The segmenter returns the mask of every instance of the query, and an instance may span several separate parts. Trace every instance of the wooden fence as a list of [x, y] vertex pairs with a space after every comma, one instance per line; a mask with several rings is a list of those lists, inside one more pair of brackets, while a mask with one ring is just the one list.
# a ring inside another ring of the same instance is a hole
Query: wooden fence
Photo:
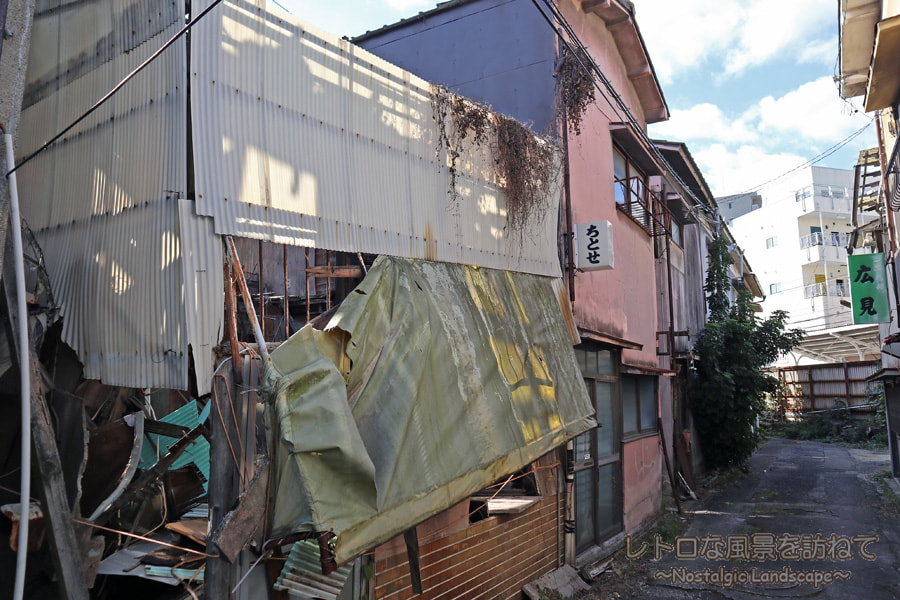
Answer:
[[867, 393], [872, 385], [866, 380], [880, 369], [880, 360], [822, 364], [785, 367], [776, 369], [778, 379], [783, 383], [786, 391], [786, 409], [791, 412], [824, 410], [840, 407], [858, 407], [862, 410], [870, 411], [875, 409], [867, 406], [871, 402]]

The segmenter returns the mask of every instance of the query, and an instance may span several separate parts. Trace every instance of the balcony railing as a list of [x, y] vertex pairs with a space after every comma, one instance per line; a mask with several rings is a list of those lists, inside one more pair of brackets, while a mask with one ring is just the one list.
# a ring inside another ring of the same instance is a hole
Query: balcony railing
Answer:
[[620, 192], [616, 197], [616, 205], [618, 209], [626, 214], [652, 236], [662, 236], [670, 232], [671, 222], [671, 214], [657, 192], [647, 187], [643, 179], [634, 177], [626, 179], [615, 179], [615, 184]]
[[828, 232], [825, 233], [819, 232], [800, 237], [800, 245], [802, 250], [810, 247], [823, 245], [827, 246], [846, 247], [849, 243], [850, 236], [848, 233]]
[[804, 297], [806, 299], [823, 296], [831, 296], [843, 298], [849, 296], [849, 284], [842, 282], [819, 282], [811, 285], [805, 286], [804, 291]]

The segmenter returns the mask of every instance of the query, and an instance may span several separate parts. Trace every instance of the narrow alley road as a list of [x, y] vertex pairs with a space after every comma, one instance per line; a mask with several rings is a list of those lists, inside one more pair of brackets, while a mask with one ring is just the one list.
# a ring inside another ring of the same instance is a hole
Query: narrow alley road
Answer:
[[[872, 475], [888, 468], [887, 455], [817, 442], [773, 439], [764, 443], [751, 459], [751, 471], [723, 489], [711, 493], [693, 509], [695, 513], [690, 527], [675, 540], [674, 548], [663, 555], [659, 561], [652, 560], [653, 545], [641, 561], [649, 568], [647, 584], [634, 598], [687, 599], [822, 598], [833, 599], [886, 600], [900, 597], [900, 507], [892, 493], [880, 493]], [[826, 582], [817, 587], [802, 581], [810, 579]], [[741, 581], [752, 576], [756, 581]]]

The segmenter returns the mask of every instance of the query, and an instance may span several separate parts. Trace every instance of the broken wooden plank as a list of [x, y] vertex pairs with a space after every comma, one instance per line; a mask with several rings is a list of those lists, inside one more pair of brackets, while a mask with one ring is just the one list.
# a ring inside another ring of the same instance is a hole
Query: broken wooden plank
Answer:
[[[238, 364], [234, 366], [227, 365], [227, 360], [220, 365], [213, 378], [214, 386], [210, 401], [213, 405], [209, 420], [212, 436], [210, 442], [210, 479], [208, 491], [210, 530], [214, 531], [219, 528], [229, 510], [234, 507], [238, 497], [239, 483], [236, 465], [237, 457], [231, 455], [230, 440], [237, 441], [237, 431], [232, 413], [237, 407], [233, 405], [231, 399], [239, 397], [234, 378], [235, 372], [240, 378], [242, 361], [238, 357]], [[236, 581], [236, 569], [225, 556], [207, 559], [205, 592], [207, 598], [230, 598], [230, 593]], [[212, 555], [219, 554], [212, 539], [207, 539], [206, 552]]]
[[348, 266], [326, 265], [308, 267], [305, 271], [311, 276], [315, 276], [333, 278], [362, 278], [365, 274], [361, 266]]
[[147, 434], [157, 434], [177, 439], [189, 432], [189, 428], [184, 426], [157, 420], [145, 419], [144, 424], [144, 429]]
[[207, 533], [208, 523], [207, 519], [189, 519], [165, 524], [166, 529], [173, 531], [188, 538], [204, 547], [207, 541]]
[[132, 483], [125, 492], [121, 494], [110, 503], [95, 512], [96, 518], [91, 519], [96, 523], [101, 524], [130, 500], [147, 489], [150, 484], [165, 474], [175, 461], [205, 430], [205, 426], [200, 424], [170, 446], [166, 454]]
[[269, 463], [267, 462], [258, 468], [250, 482], [246, 491], [241, 495], [237, 507], [225, 516], [221, 528], [213, 532], [212, 540], [221, 552], [233, 563], [238, 557], [245, 544], [261, 529], [265, 515], [267, 490], [269, 475]]

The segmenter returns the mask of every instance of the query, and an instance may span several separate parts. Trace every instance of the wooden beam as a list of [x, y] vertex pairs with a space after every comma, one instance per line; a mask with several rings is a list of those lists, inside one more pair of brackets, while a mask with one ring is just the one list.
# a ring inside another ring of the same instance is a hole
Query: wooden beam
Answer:
[[[210, 451], [210, 477], [208, 489], [208, 497], [210, 521], [210, 531], [215, 531], [221, 528], [226, 515], [234, 506], [238, 498], [238, 476], [235, 462], [238, 458], [232, 454], [232, 447], [237, 453], [237, 430], [232, 412], [237, 408], [232, 403], [232, 399], [239, 397], [233, 375], [233, 369], [219, 368], [214, 376], [214, 386], [210, 401], [213, 405], [209, 419], [211, 432]], [[235, 568], [225, 556], [207, 559], [205, 586], [205, 598], [218, 600], [230, 598], [235, 582]], [[217, 556], [218, 550], [212, 539], [207, 539], [206, 553]]]
[[244, 546], [262, 527], [266, 508], [269, 473], [269, 463], [267, 462], [258, 468], [246, 491], [241, 496], [237, 507], [228, 513], [223, 520], [221, 528], [212, 532], [212, 539], [222, 554], [226, 556], [231, 563], [235, 562]]
[[44, 514], [51, 540], [51, 553], [58, 578], [58, 588], [61, 598], [69, 600], [88, 600], [88, 594], [82, 562], [69, 508], [57, 446], [48, 407], [43, 392], [37, 355], [31, 352], [32, 428], [33, 450], [40, 470], [43, 495], [42, 501]]
[[321, 266], [315, 266], [307, 268], [306, 271], [312, 276], [316, 276], [332, 278], [362, 278], [364, 274], [362, 266], [347, 266], [323, 265]]

